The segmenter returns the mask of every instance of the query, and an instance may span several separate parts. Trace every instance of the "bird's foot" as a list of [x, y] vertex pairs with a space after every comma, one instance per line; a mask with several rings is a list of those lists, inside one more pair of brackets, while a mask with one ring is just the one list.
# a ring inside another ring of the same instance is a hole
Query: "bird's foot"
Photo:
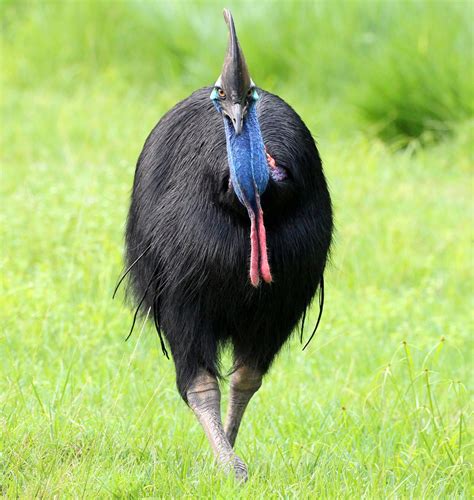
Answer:
[[241, 458], [234, 454], [233, 456], [226, 460], [221, 462], [223, 469], [226, 474], [229, 474], [233, 473], [237, 481], [242, 482], [246, 482], [248, 478], [248, 473], [246, 464], [242, 460]]
[[223, 428], [220, 413], [220, 392], [216, 377], [204, 370], [201, 370], [190, 385], [187, 391], [187, 400], [188, 404], [197, 417], [205, 432], [218, 462], [226, 473], [233, 473], [238, 481], [243, 482], [247, 480], [247, 468], [244, 462], [235, 454]]

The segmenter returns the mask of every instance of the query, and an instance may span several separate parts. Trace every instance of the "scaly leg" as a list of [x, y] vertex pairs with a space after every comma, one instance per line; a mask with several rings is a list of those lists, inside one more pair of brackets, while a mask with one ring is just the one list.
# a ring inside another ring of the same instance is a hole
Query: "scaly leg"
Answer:
[[198, 374], [190, 385], [186, 393], [188, 404], [195, 414], [203, 428], [210, 443], [217, 460], [223, 466], [226, 471], [233, 469], [237, 480], [247, 481], [247, 468], [243, 461], [235, 454], [227, 438], [222, 424], [220, 410], [220, 392], [217, 379], [208, 372], [204, 370], [200, 370]]
[[235, 442], [242, 418], [246, 408], [251, 398], [260, 387], [262, 382], [262, 374], [257, 370], [244, 365], [238, 368], [232, 375], [230, 385], [229, 403], [226, 418], [225, 431], [230, 444], [233, 448]]

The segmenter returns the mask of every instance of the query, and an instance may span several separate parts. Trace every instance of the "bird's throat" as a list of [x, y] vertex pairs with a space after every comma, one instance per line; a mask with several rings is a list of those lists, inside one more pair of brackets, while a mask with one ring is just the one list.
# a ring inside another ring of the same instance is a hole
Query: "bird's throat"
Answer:
[[232, 124], [228, 118], [224, 117], [224, 122], [231, 182], [234, 190], [239, 200], [247, 209], [251, 223], [250, 236], [251, 249], [250, 256], [250, 280], [252, 285], [257, 287], [262, 279], [269, 284], [272, 280], [268, 258], [266, 242], [266, 233], [260, 200], [260, 196], [266, 189], [269, 178], [269, 170], [264, 146], [254, 104], [252, 104], [248, 110], [241, 133], [236, 135]]

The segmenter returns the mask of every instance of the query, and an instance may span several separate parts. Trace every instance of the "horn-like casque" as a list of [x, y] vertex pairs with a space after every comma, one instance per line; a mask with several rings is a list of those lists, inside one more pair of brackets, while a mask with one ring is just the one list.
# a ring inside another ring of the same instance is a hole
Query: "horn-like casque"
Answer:
[[230, 90], [230, 97], [233, 102], [241, 102], [243, 96], [245, 96], [251, 85], [251, 80], [244, 56], [238, 40], [232, 15], [228, 9], [224, 9], [224, 18], [229, 30], [229, 38], [227, 50], [221, 74], [221, 83], [222, 87]]

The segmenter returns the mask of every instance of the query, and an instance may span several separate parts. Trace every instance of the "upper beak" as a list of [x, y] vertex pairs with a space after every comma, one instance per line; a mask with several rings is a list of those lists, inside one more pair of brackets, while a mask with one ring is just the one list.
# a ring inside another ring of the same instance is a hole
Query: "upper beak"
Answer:
[[235, 131], [236, 135], [239, 135], [241, 133], [243, 125], [243, 112], [241, 104], [237, 103], [232, 106], [232, 114], [231, 118]]

